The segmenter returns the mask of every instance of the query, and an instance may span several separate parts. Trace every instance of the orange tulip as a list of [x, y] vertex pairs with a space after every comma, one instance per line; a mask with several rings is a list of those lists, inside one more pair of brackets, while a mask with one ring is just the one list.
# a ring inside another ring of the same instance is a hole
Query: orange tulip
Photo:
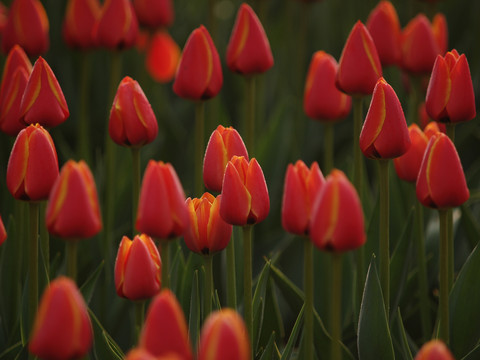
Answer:
[[408, 127], [410, 140], [411, 140], [411, 145], [408, 151], [404, 154], [394, 159], [394, 164], [396, 172], [399, 178], [405, 181], [412, 182], [416, 182], [416, 181], [424, 153], [428, 143], [428, 138], [416, 124], [413, 124]]
[[5, 227], [2, 219], [0, 215], [0, 245], [3, 244], [7, 237], [7, 235]]
[[447, 347], [442, 341], [438, 340], [431, 340], [422, 346], [419, 351], [415, 357], [415, 360], [455, 360], [452, 354]]
[[173, 22], [174, 18], [173, 0], [134, 0], [133, 3], [136, 14], [140, 25], [153, 29], [170, 26]]
[[68, 45], [75, 48], [86, 49], [92, 48], [96, 45], [96, 41], [94, 37], [94, 28], [96, 23], [99, 19], [101, 14], [101, 7], [98, 0], [69, 0], [67, 4], [65, 16], [63, 23], [62, 34], [65, 42]]
[[178, 65], [180, 57], [180, 49], [176, 42], [172, 38], [169, 33], [163, 30], [160, 30], [153, 35], [149, 43], [146, 56], [146, 68], [152, 78], [156, 81], [163, 83], [170, 82], [174, 78]]

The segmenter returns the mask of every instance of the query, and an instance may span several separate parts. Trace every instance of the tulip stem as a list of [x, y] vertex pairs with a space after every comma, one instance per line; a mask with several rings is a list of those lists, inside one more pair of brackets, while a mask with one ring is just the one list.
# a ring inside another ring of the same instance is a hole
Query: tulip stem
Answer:
[[232, 237], [226, 249], [227, 275], [227, 306], [231, 308], [236, 310], [237, 306], [236, 295], [236, 286], [235, 259], [235, 255], [234, 238], [232, 233]]
[[440, 316], [439, 327], [439, 336], [448, 346], [449, 342], [449, 301], [448, 297], [449, 293], [448, 283], [449, 269], [448, 259], [449, 261], [448, 252], [448, 210], [439, 210], [440, 228], [440, 265], [439, 274], [440, 284], [439, 293], [440, 291], [439, 300], [439, 312]]
[[76, 239], [72, 240], [70, 239], [66, 241], [66, 260], [67, 276], [76, 281], [77, 267], [77, 241]]
[[388, 173], [389, 159], [379, 159], [379, 168], [380, 190], [379, 194], [380, 198], [380, 216], [379, 231], [380, 237], [379, 242], [380, 264], [380, 279], [382, 287], [385, 307], [388, 321], [390, 310], [390, 261], [389, 238], [389, 180]]
[[203, 165], [204, 148], [204, 144], [205, 110], [205, 101], [201, 100], [196, 102], [195, 113], [195, 162], [194, 167], [195, 175], [194, 173], [195, 183], [195, 195], [199, 197], [203, 194], [204, 188], [202, 173]]
[[341, 300], [342, 278], [342, 255], [339, 253], [332, 253], [333, 260], [332, 265], [331, 301], [330, 302], [331, 309], [330, 310], [330, 324], [332, 341], [331, 354], [331, 360], [339, 360], [342, 358], [341, 349], [342, 325], [341, 312], [341, 306], [342, 302]]
[[253, 350], [253, 320], [252, 297], [252, 225], [247, 225], [242, 227], [243, 231], [244, 257], [244, 318], [246, 325], [250, 338], [250, 342], [252, 345], [252, 352]]
[[420, 77], [413, 74], [410, 78], [411, 88], [409, 97], [408, 101], [409, 105], [408, 110], [408, 124], [414, 123], [420, 126], [421, 125], [419, 119], [418, 113], [419, 109], [419, 100], [421, 97], [420, 92], [421, 94], [421, 84]]
[[304, 320], [305, 358], [307, 360], [313, 360], [313, 355], [314, 351], [313, 342], [314, 337], [313, 334], [313, 304], [314, 286], [313, 271], [314, 273], [313, 264], [313, 242], [307, 237], [305, 237], [304, 242], [304, 280], [305, 302], [305, 311], [304, 315], [305, 321]]
[[135, 148], [131, 147], [132, 159], [132, 236], [134, 236], [136, 232], [136, 220], [138, 205], [140, 189], [140, 148]]
[[144, 300], [140, 300], [135, 302], [135, 323], [136, 339], [135, 343], [137, 343], [140, 337], [140, 336], [144, 321], [145, 307], [146, 301]]
[[208, 254], [203, 257], [205, 266], [205, 278], [204, 301], [204, 314], [203, 318], [206, 319], [212, 310], [213, 286], [213, 255]]
[[162, 288], [165, 289], [169, 289], [170, 287], [170, 268], [169, 270], [170, 265], [169, 256], [170, 241], [168, 240], [163, 239], [161, 240], [160, 241], [161, 249], [160, 253], [162, 262]]
[[90, 136], [88, 111], [88, 103], [90, 78], [91, 62], [91, 58], [89, 53], [85, 51], [81, 51], [80, 85], [80, 100], [79, 98], [80, 106], [78, 112], [78, 132], [79, 136], [78, 151], [78, 155], [79, 159], [84, 159], [91, 166], [91, 161], [89, 152], [90, 146], [89, 140]]
[[[454, 249], [453, 226], [453, 213], [452, 209], [448, 209], [447, 219], [448, 223], [447, 222], [448, 236], [448, 257], [449, 255], [448, 264], [448, 287], [449, 291], [452, 289], [454, 281]], [[455, 140], [455, 123], [446, 123], [446, 134], [454, 144]]]
[[246, 146], [251, 158], [253, 157], [255, 145], [255, 99], [256, 93], [255, 80], [255, 76], [247, 76], [246, 79]]
[[[44, 263], [44, 268], [47, 276], [49, 279], [50, 267], [50, 254], [49, 234], [47, 230], [45, 221], [42, 221], [39, 226], [41, 245]], [[40, 204], [39, 213], [39, 219], [45, 219], [46, 205], [46, 201], [44, 201]]]
[[333, 169], [334, 159], [334, 124], [330, 122], [326, 122], [324, 126], [324, 173], [327, 174]]
[[29, 323], [30, 329], [32, 328], [38, 305], [38, 239], [39, 217], [39, 204], [35, 202], [29, 202], [29, 238], [30, 238], [28, 251], [29, 257]]

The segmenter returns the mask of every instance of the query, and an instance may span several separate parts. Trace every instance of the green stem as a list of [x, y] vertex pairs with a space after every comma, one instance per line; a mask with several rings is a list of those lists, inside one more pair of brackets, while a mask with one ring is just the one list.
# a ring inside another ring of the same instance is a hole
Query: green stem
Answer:
[[313, 325], [313, 296], [314, 292], [313, 267], [313, 244], [307, 236], [304, 240], [304, 280], [305, 302], [305, 311], [304, 316], [305, 320], [304, 324], [305, 350], [305, 360], [313, 360], [314, 347], [313, 346], [314, 342]]
[[89, 164], [91, 165], [90, 152], [90, 136], [88, 110], [88, 99], [90, 94], [89, 89], [90, 81], [91, 59], [90, 55], [87, 51], [82, 51], [81, 54], [80, 83], [80, 98], [79, 102], [80, 104], [78, 112], [78, 133], [79, 137], [78, 150], [78, 158], [83, 159]]
[[255, 85], [255, 76], [247, 76], [246, 79], [246, 139], [245, 143], [250, 157], [254, 157], [255, 143], [255, 98], [256, 94]]
[[140, 148], [131, 148], [132, 158], [132, 236], [134, 236], [136, 232], [136, 220], [138, 205], [140, 189]]
[[140, 337], [141, 332], [144, 322], [145, 307], [146, 301], [144, 300], [140, 300], [135, 302], [135, 326], [136, 338], [135, 343], [137, 343]]
[[232, 233], [232, 237], [226, 249], [226, 255], [227, 277], [227, 306], [231, 308], [236, 310], [237, 306], [236, 295], [236, 282], [235, 255], [234, 238]]
[[334, 124], [330, 122], [326, 122], [324, 125], [324, 173], [327, 174], [333, 169], [334, 159]]
[[339, 360], [342, 358], [341, 349], [342, 328], [341, 309], [342, 270], [342, 255], [339, 253], [333, 253], [332, 269], [333, 267], [332, 275], [331, 294], [330, 324], [332, 340], [331, 357], [332, 360]]
[[440, 226], [440, 265], [439, 274], [440, 284], [439, 293], [440, 291], [439, 300], [439, 312], [440, 316], [439, 329], [439, 336], [448, 346], [449, 342], [449, 299], [448, 276], [449, 266], [448, 262], [449, 258], [448, 253], [448, 214], [447, 210], [439, 210]]
[[39, 204], [35, 202], [29, 202], [29, 247], [28, 251], [29, 257], [29, 314], [28, 312], [30, 330], [33, 324], [37, 310], [38, 304], [38, 239], [39, 217]]
[[419, 76], [412, 75], [410, 78], [410, 91], [408, 104], [409, 104], [408, 110], [408, 114], [407, 123], [410, 124], [414, 123], [420, 126], [418, 112], [419, 106], [421, 87], [421, 80]]
[[194, 168], [195, 174], [194, 173], [195, 183], [195, 194], [199, 197], [201, 196], [204, 190], [204, 186], [202, 174], [203, 165], [204, 147], [204, 138], [205, 118], [204, 114], [205, 106], [205, 101], [197, 101], [195, 109], [195, 158]]
[[162, 239], [160, 242], [161, 249], [160, 253], [162, 262], [162, 288], [165, 289], [169, 289], [170, 287], [170, 265], [169, 256], [170, 242], [169, 240]]
[[[44, 266], [46, 273], [49, 278], [50, 268], [50, 249], [49, 234], [47, 230], [45, 221], [39, 221], [39, 227], [41, 246], [44, 262]], [[45, 214], [47, 202], [43, 201], [40, 205], [39, 212], [39, 219], [45, 219]]]
[[379, 163], [380, 197], [380, 216], [379, 231], [380, 237], [379, 241], [380, 265], [380, 279], [383, 293], [385, 308], [388, 321], [390, 310], [390, 261], [389, 238], [389, 180], [388, 173], [389, 159], [381, 159], [377, 162]]
[[205, 278], [204, 301], [204, 319], [206, 319], [212, 310], [213, 288], [213, 255], [209, 254], [204, 256], [205, 272]]
[[70, 239], [66, 241], [66, 258], [67, 276], [74, 280], [75, 281], [76, 280], [77, 270], [77, 240], [75, 239], [72, 240]]
[[243, 231], [244, 257], [244, 318], [246, 325], [250, 338], [250, 343], [253, 344], [253, 320], [252, 297], [252, 225], [247, 225], [242, 227]]
[[[449, 255], [448, 264], [449, 264], [448, 269], [448, 287], [449, 291], [452, 289], [454, 281], [454, 247], [453, 224], [453, 210], [448, 208], [447, 213], [447, 220], [448, 242], [448, 257]], [[455, 141], [455, 123], [446, 123], [446, 134], [454, 144]]]

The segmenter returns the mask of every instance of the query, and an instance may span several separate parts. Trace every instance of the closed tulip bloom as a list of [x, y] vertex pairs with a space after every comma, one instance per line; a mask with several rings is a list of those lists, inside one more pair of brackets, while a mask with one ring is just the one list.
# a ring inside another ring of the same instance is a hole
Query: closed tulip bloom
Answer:
[[351, 97], [340, 91], [336, 86], [335, 82], [338, 66], [336, 60], [330, 55], [322, 51], [317, 51], [313, 56], [310, 64], [305, 85], [303, 105], [305, 113], [311, 118], [318, 120], [335, 120], [343, 118], [347, 116], [351, 109]]
[[404, 114], [401, 105], [395, 92], [391, 86], [382, 78], [381, 78], [375, 87], [369, 109], [360, 135], [359, 144], [362, 151], [366, 157], [374, 159], [390, 159], [398, 157], [406, 153], [410, 146], [410, 139]]
[[203, 166], [203, 179], [206, 187], [210, 190], [220, 192], [222, 189], [223, 178], [226, 166], [229, 160], [235, 155], [245, 157], [248, 161], [248, 155], [246, 147], [239, 133], [232, 127], [225, 128], [220, 124], [212, 133], [206, 148]]
[[60, 360], [66, 360], [80, 358], [86, 355], [91, 347], [92, 343], [93, 335], [92, 327], [85, 302], [73, 280], [62, 276], [52, 281], [43, 293], [35, 319], [29, 345], [29, 351], [33, 354], [43, 359]]
[[7, 168], [7, 188], [14, 197], [19, 200], [36, 201], [47, 200], [54, 184], [59, 175], [57, 153], [52, 139], [49, 133], [37, 123], [36, 125], [31, 125], [24, 129], [18, 134], [10, 155]]
[[255, 74], [265, 72], [271, 68], [274, 62], [269, 42], [264, 29], [256, 14], [248, 4], [244, 3], [240, 6], [238, 11], [233, 29], [228, 44], [226, 57], [227, 65], [232, 72], [243, 74]]
[[206, 255], [215, 253], [224, 249], [228, 244], [230, 240], [232, 231], [232, 225], [228, 224], [220, 216], [219, 211], [221, 199], [221, 195], [215, 197], [209, 193], [204, 193], [201, 198], [188, 198], [186, 202], [189, 213], [189, 226], [184, 235], [185, 243], [190, 250], [197, 253]]
[[248, 333], [242, 317], [235, 311], [231, 309], [225, 308], [211, 314], [206, 320], [201, 331], [197, 359], [200, 360], [222, 360], [226, 359], [233, 360], [247, 360], [251, 359], [250, 343]]
[[34, 65], [24, 92], [20, 107], [20, 114], [24, 122], [28, 124], [33, 124], [38, 123], [45, 127], [54, 127], [64, 122], [69, 116], [69, 110], [61, 88], [52, 70], [46, 61], [40, 56]]
[[394, 159], [394, 164], [397, 175], [401, 179], [408, 182], [416, 182], [416, 181], [424, 153], [428, 143], [428, 138], [416, 124], [413, 124], [408, 127], [411, 145], [408, 151], [401, 156]]
[[150, 298], [157, 294], [160, 290], [161, 284], [161, 261], [159, 253], [155, 244], [151, 238], [144, 234], [135, 236], [133, 240], [125, 236], [123, 237], [119, 247], [115, 264], [115, 286], [118, 295], [131, 300], [140, 300]]
[[5, 227], [2, 219], [0, 215], [0, 245], [3, 244], [7, 237], [7, 235]]
[[226, 222], [235, 225], [245, 226], [245, 225], [258, 223], [262, 221], [267, 217], [270, 207], [268, 191], [262, 169], [255, 158], [251, 159], [249, 163], [244, 156], [233, 156], [227, 165], [225, 172], [222, 189], [222, 197], [220, 205], [220, 215]]
[[182, 235], [188, 223], [188, 214], [185, 202], [185, 197], [183, 189], [179, 179], [172, 165], [168, 163], [158, 162], [150, 160], [145, 171], [141, 188], [137, 214], [136, 227], [140, 231], [153, 237], [163, 239], [167, 239]]
[[443, 56], [438, 55], [433, 68], [428, 87], [425, 104], [427, 112], [432, 119], [443, 122], [453, 123], [471, 120], [476, 116], [475, 98], [469, 66], [465, 54], [459, 55], [455, 49]]
[[294, 164], [289, 164], [287, 169], [284, 186], [281, 216], [282, 214], [282, 226], [288, 232], [300, 235], [308, 235], [310, 222], [312, 214], [313, 203], [317, 196], [325, 181], [317, 162], [313, 162], [309, 170], [303, 161], [299, 160]]
[[442, 341], [438, 340], [431, 340], [422, 346], [419, 351], [415, 357], [415, 360], [455, 360], [452, 354], [446, 345]]
[[169, 27], [173, 23], [174, 17], [174, 9], [172, 0], [133, 0], [134, 8], [140, 25], [153, 29], [156, 29], [162, 27]]
[[445, 209], [459, 206], [469, 199], [469, 191], [467, 187], [463, 169], [458, 154], [452, 141], [444, 134], [439, 132], [430, 138], [428, 145], [423, 158], [416, 184], [416, 194], [418, 199], [424, 206], [432, 208]]
[[87, 164], [84, 161], [76, 162], [70, 159], [62, 168], [51, 192], [46, 211], [46, 222], [48, 231], [53, 235], [64, 238], [85, 238], [95, 236], [102, 228], [102, 224], [97, 192], [93, 176]]
[[69, 0], [67, 4], [66, 11], [62, 31], [63, 38], [67, 45], [74, 48], [89, 49], [96, 46], [96, 41], [94, 37], [94, 28], [96, 23], [100, 17], [101, 13], [101, 7], [98, 0]]
[[357, 192], [353, 186], [342, 171], [335, 169], [327, 177], [325, 183], [317, 197], [314, 206], [312, 214], [312, 219], [310, 223], [310, 237], [314, 244], [321, 250], [337, 252], [343, 252], [355, 249], [363, 245], [366, 240], [363, 211]]
[[139, 345], [153, 355], [157, 357], [175, 354], [179, 356], [184, 360], [189, 360], [193, 358], [189, 339], [187, 326], [185, 318], [181, 308], [175, 296], [169, 289], [163, 291], [155, 297], [150, 305], [147, 313], [145, 323], [139, 341]]
[[149, 102], [140, 86], [138, 82], [127, 76], [121, 82], [117, 90], [110, 113], [109, 126], [109, 134], [113, 141], [119, 145], [130, 147], [140, 147], [153, 141], [157, 135], [158, 131], [158, 127], [157, 120]]
[[6, 25], [2, 34], [2, 49], [4, 53], [8, 53], [13, 46], [17, 44], [21, 46], [29, 56], [37, 56], [46, 52], [49, 47], [49, 22], [44, 8], [42, 4], [39, 0], [14, 0], [11, 4]]
[[182, 53], [175, 77], [173, 88], [174, 92], [179, 96], [183, 98], [194, 100], [208, 99], [216, 96], [220, 90], [223, 84], [223, 76], [220, 59], [217, 50], [209, 33], [203, 25], [193, 31], [187, 40]]
[[4, 66], [3, 70], [1, 83], [0, 88], [0, 100], [4, 100], [8, 88], [11, 84], [13, 80], [15, 71], [19, 68], [24, 69], [29, 76], [32, 70], [32, 65], [28, 57], [22, 47], [17, 44], [12, 47], [7, 56]]
[[180, 49], [176, 42], [172, 38], [168, 32], [162, 30], [155, 33], [152, 37], [147, 48], [146, 61], [146, 67], [148, 72], [153, 79], [154, 80], [161, 83], [166, 83], [172, 81], [175, 75], [180, 57]]

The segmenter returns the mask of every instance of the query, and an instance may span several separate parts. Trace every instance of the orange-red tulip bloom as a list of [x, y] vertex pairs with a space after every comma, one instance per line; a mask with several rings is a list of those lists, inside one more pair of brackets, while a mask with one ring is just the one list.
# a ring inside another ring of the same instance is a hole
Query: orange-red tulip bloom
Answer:
[[335, 82], [338, 66], [336, 60], [330, 55], [322, 51], [316, 51], [313, 56], [309, 68], [305, 85], [303, 106], [306, 114], [311, 118], [318, 120], [335, 120], [343, 118], [347, 116], [351, 109], [351, 97], [340, 91], [336, 86]]
[[227, 52], [226, 57], [227, 65], [231, 71], [243, 74], [253, 74], [265, 72], [271, 68], [274, 62], [269, 42], [263, 27], [254, 11], [248, 4], [244, 3], [240, 7], [237, 14], [236, 19], [227, 48]]
[[422, 346], [419, 351], [415, 356], [415, 360], [455, 360], [452, 354], [447, 347], [442, 341], [438, 340], [431, 340]]
[[452, 141], [444, 134], [440, 132], [431, 137], [423, 158], [416, 184], [416, 192], [418, 200], [425, 206], [433, 208], [445, 209], [459, 206], [469, 199], [469, 191], [467, 187], [463, 169], [458, 154]]
[[150, 298], [157, 294], [160, 290], [161, 284], [161, 261], [159, 253], [155, 244], [151, 238], [144, 234], [135, 236], [132, 241], [126, 236], [123, 237], [119, 247], [115, 264], [115, 271], [114, 269], [116, 291], [119, 296], [132, 300], [138, 300]]
[[102, 223], [96, 188], [93, 176], [87, 164], [84, 161], [76, 162], [70, 159], [62, 168], [51, 192], [46, 212], [46, 222], [48, 231], [53, 235], [64, 238], [70, 238], [74, 239], [91, 237], [97, 234], [102, 228]]
[[231, 309], [226, 308], [211, 314], [206, 320], [201, 332], [197, 358], [199, 360], [247, 360], [251, 359], [250, 341], [246, 327], [242, 318], [238, 313]]
[[203, 166], [203, 179], [206, 187], [211, 190], [220, 192], [222, 189], [223, 178], [226, 166], [229, 160], [235, 155], [245, 157], [248, 161], [248, 155], [246, 147], [239, 133], [232, 127], [228, 127], [226, 128], [220, 125], [213, 131], [208, 142], [205, 154]]
[[70, 0], [67, 4], [65, 16], [63, 23], [62, 34], [65, 42], [71, 47], [83, 49], [89, 49], [96, 46], [96, 41], [94, 37], [94, 28], [101, 15], [101, 7], [98, 0]]
[[281, 213], [282, 217], [282, 226], [288, 232], [300, 235], [304, 235], [308, 234], [312, 213], [313, 204], [317, 196], [325, 181], [317, 162], [313, 162], [309, 169], [302, 160], [298, 160], [295, 164], [289, 164], [287, 169], [284, 186], [283, 194], [282, 209]]
[[49, 133], [37, 123], [36, 125], [31, 125], [21, 131], [17, 137], [11, 152], [7, 168], [7, 187], [11, 194], [17, 199], [31, 201], [40, 201], [48, 198], [54, 184], [59, 175], [57, 153], [52, 139]]
[[174, 78], [178, 65], [180, 57], [180, 49], [176, 42], [172, 38], [169, 33], [163, 30], [160, 30], [154, 34], [150, 40], [147, 50], [146, 59], [146, 67], [148, 72], [153, 79], [161, 83], [170, 82]]
[[29, 351], [33, 354], [43, 359], [66, 360], [80, 358], [86, 355], [92, 344], [93, 334], [92, 327], [85, 302], [76, 285], [71, 279], [62, 276], [52, 281], [43, 294], [39, 306], [35, 319], [29, 345]]
[[245, 225], [258, 223], [264, 220], [267, 216], [269, 212], [270, 206], [268, 191], [263, 172], [255, 157], [248, 162], [243, 156], [233, 156], [227, 165], [225, 172], [222, 189], [222, 197], [220, 207], [220, 215], [226, 222], [235, 225], [245, 226]]
[[170, 26], [173, 22], [174, 18], [174, 9], [172, 0], [133, 0], [134, 8], [140, 25], [153, 29]]
[[6, 230], [2, 219], [0, 215], [0, 246], [6, 240], [7, 236]]
[[109, 126], [109, 134], [113, 141], [119, 145], [131, 147], [140, 147], [153, 141], [157, 135], [158, 131], [158, 124], [154, 113], [150, 104], [138, 82], [127, 76], [120, 83], [115, 96], [110, 113]]
[[174, 92], [180, 97], [193, 100], [208, 99], [217, 95], [223, 84], [223, 76], [220, 59], [217, 50], [207, 29], [202, 25], [193, 31], [189, 37], [184, 47], [178, 67], [173, 86]]
[[475, 98], [469, 66], [465, 54], [459, 55], [455, 49], [443, 56], [438, 55], [433, 68], [427, 92], [425, 104], [427, 112], [433, 120], [444, 122], [453, 123], [471, 120], [476, 116]]
[[325, 182], [315, 202], [310, 225], [310, 237], [314, 244], [322, 250], [337, 252], [343, 252], [355, 249], [363, 245], [366, 240], [363, 211], [357, 192], [353, 186], [342, 171], [334, 169], [327, 177]]

